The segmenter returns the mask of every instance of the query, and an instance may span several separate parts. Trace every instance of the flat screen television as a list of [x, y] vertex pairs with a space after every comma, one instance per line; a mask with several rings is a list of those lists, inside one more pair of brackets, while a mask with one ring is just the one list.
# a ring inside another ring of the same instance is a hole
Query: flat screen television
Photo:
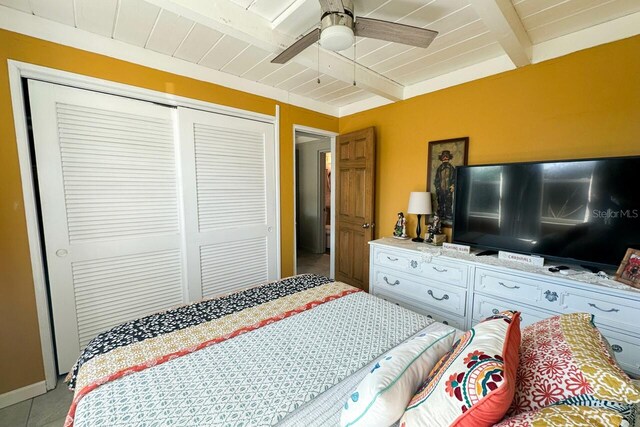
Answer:
[[608, 269], [617, 267], [624, 257], [627, 248], [640, 248], [640, 157], [581, 160], [457, 167], [456, 179], [453, 230], [453, 241], [484, 249], [501, 250], [538, 255], [555, 260]]

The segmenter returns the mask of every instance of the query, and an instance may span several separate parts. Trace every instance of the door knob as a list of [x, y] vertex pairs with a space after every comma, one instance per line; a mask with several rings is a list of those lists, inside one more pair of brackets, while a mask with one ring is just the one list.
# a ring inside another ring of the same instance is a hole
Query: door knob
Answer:
[[366, 223], [362, 225], [363, 230], [364, 229], [366, 229], [370, 228], [370, 224], [368, 223]]

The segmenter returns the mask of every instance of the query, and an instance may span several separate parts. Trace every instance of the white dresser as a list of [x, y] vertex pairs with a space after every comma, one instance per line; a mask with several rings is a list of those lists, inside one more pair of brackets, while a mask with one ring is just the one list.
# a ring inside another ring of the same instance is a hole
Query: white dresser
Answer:
[[640, 290], [609, 280], [599, 278], [591, 273], [573, 273], [570, 277], [548, 271], [548, 267], [532, 267], [499, 260], [495, 257], [482, 257], [453, 253], [428, 245], [388, 238], [383, 238], [370, 242], [370, 292], [377, 296], [426, 315], [442, 322], [464, 330], [486, 317], [503, 310], [512, 309], [522, 312], [522, 325], [526, 326], [555, 314], [574, 312], [588, 312], [594, 314], [595, 323], [611, 344], [618, 361], [624, 369], [635, 375], [640, 375], [640, 298]]

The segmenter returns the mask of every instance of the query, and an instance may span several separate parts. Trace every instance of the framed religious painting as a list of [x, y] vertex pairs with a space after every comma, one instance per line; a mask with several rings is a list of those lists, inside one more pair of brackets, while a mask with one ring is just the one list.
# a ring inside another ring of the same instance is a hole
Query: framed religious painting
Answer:
[[462, 137], [445, 140], [433, 141], [428, 142], [427, 189], [432, 195], [432, 209], [433, 215], [437, 215], [443, 227], [451, 227], [453, 222], [453, 205], [455, 185], [456, 167], [467, 164], [469, 137]]

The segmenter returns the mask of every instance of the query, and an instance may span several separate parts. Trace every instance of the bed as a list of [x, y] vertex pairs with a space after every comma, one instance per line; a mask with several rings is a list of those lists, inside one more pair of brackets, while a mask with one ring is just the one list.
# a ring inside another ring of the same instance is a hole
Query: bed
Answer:
[[126, 323], [101, 334], [91, 341], [68, 376], [69, 386], [76, 393], [64, 426], [200, 426], [204, 425], [247, 426], [334, 426], [339, 424], [341, 408], [348, 395], [372, 367], [379, 357], [418, 333], [453, 328], [368, 294], [348, 285], [315, 275], [299, 275], [219, 298], [195, 303]]

